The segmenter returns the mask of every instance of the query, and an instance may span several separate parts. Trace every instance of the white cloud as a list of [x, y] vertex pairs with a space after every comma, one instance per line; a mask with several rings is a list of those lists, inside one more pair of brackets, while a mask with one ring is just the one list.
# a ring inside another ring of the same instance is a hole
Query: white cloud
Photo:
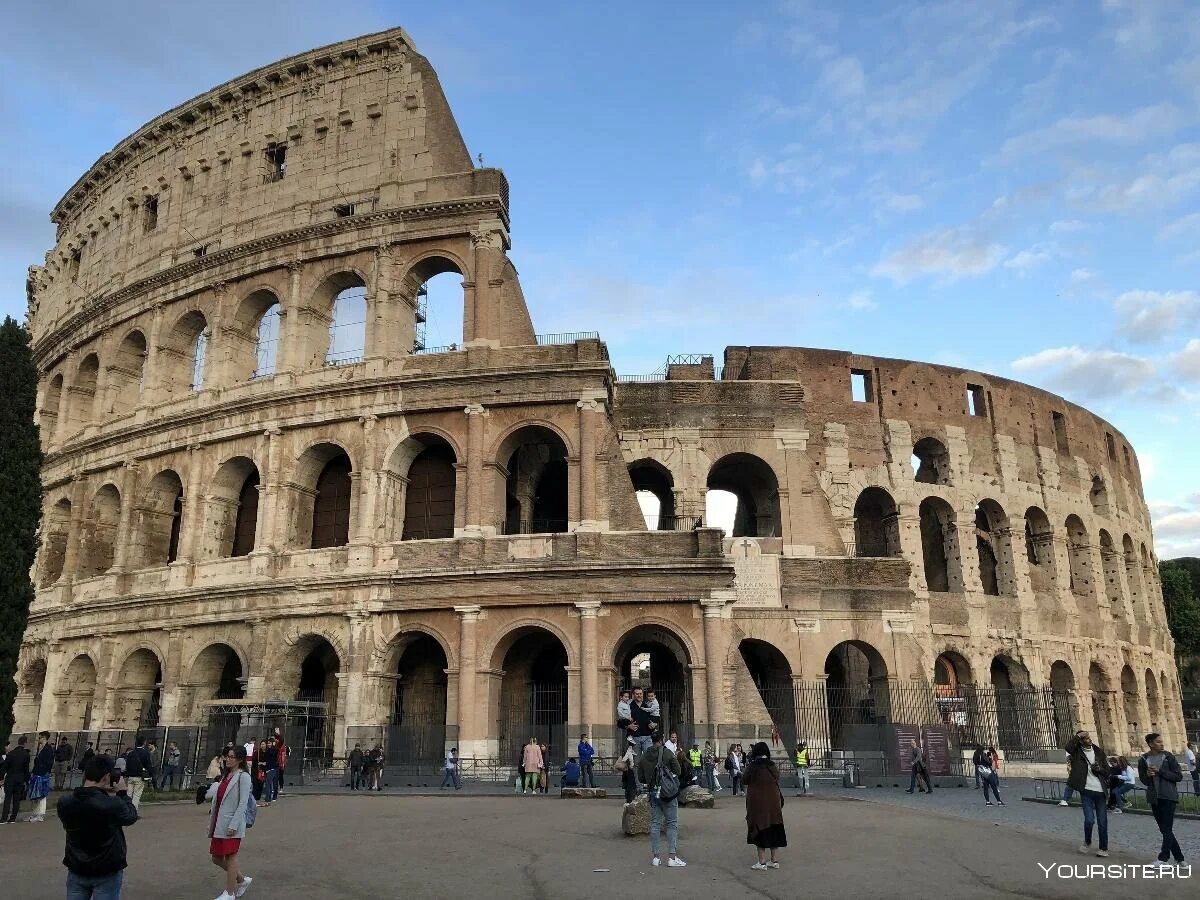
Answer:
[[1176, 107], [1168, 102], [1140, 108], [1127, 115], [1099, 115], [1088, 117], [1071, 116], [1060, 119], [1051, 125], [1007, 139], [1002, 146], [999, 156], [1008, 162], [1024, 156], [1043, 154], [1062, 147], [1080, 143], [1093, 144], [1097, 142], [1137, 143], [1174, 133], [1183, 123], [1183, 117]]
[[1067, 198], [1075, 207], [1113, 212], [1166, 208], [1184, 201], [1190, 193], [1200, 187], [1200, 143], [1177, 144], [1165, 153], [1151, 154], [1140, 161], [1134, 171], [1105, 170], [1094, 166], [1083, 166], [1070, 173]]
[[[1168, 501], [1157, 501], [1148, 503], [1153, 524], [1156, 556], [1161, 559], [1172, 559], [1184, 556], [1200, 556], [1200, 495], [1193, 494], [1180, 498], [1174, 498]], [[1141, 454], [1139, 458], [1142, 464], [1143, 480], [1146, 480], [1144, 459], [1146, 454]]]
[[1089, 227], [1089, 224], [1083, 221], [1075, 219], [1069, 220], [1059, 220], [1050, 224], [1050, 231], [1053, 233], [1064, 233], [1081, 231]]
[[866, 92], [866, 77], [862, 66], [858, 59], [852, 56], [843, 56], [825, 65], [822, 75], [822, 83], [833, 96], [843, 100], [859, 97]]
[[925, 199], [919, 195], [913, 194], [901, 194], [891, 193], [884, 201], [885, 207], [890, 211], [904, 213], [917, 211], [925, 207]]
[[1110, 398], [1142, 392], [1152, 387], [1155, 380], [1155, 368], [1151, 362], [1143, 358], [1111, 350], [1085, 350], [1077, 345], [1047, 349], [1015, 360], [1011, 365], [1016, 372], [1037, 376], [1042, 383], [1071, 397], [1094, 399]]
[[1168, 361], [1171, 368], [1181, 379], [1200, 384], [1200, 339], [1193, 338], [1179, 351], [1171, 355]]
[[1114, 306], [1119, 321], [1118, 330], [1132, 342], [1156, 342], [1175, 335], [1194, 333], [1195, 326], [1200, 325], [1200, 294], [1193, 291], [1174, 291], [1162, 292], [1142, 290], [1126, 291], [1115, 299]]
[[1003, 263], [1004, 267], [1016, 270], [1020, 276], [1024, 277], [1033, 269], [1049, 261], [1054, 257], [1050, 249], [1042, 245], [1038, 245], [1018, 252]]
[[847, 300], [847, 305], [851, 310], [860, 311], [864, 311], [877, 309], [878, 305], [874, 300], [872, 296], [872, 292], [868, 290], [860, 290], [852, 293]]
[[903, 247], [882, 258], [871, 270], [871, 275], [885, 277], [903, 285], [921, 276], [941, 276], [953, 280], [961, 277], [985, 274], [995, 268], [1005, 256], [1006, 248], [983, 234], [972, 224], [952, 228], [938, 229], [921, 235]]
[[1186, 237], [1195, 234], [1200, 235], [1200, 212], [1189, 214], [1177, 219], [1160, 229], [1158, 236], [1160, 240], [1170, 240], [1181, 237]]

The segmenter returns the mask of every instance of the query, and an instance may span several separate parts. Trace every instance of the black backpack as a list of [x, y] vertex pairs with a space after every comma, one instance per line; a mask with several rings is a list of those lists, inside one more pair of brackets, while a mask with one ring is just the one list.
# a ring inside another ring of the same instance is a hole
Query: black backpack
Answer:
[[655, 786], [658, 790], [658, 799], [662, 801], [669, 801], [677, 797], [680, 791], [680, 782], [679, 777], [664, 765], [663, 758], [664, 748], [660, 748], [659, 755], [656, 763]]

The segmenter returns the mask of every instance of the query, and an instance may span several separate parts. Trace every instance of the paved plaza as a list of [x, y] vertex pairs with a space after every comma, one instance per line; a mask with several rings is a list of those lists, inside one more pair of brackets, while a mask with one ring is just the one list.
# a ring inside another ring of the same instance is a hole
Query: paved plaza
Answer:
[[[751, 872], [752, 852], [744, 843], [744, 804], [723, 793], [715, 810], [681, 810], [680, 854], [690, 863], [686, 869], [650, 868], [647, 838], [629, 838], [620, 833], [620, 801], [564, 801], [553, 795], [530, 798], [468, 791], [436, 796], [291, 796], [261, 812], [243, 853], [246, 870], [257, 879], [246, 898], [532, 898], [598, 898], [665, 893], [681, 898], [883, 897], [937, 895], [958, 898], [1021, 897], [1126, 897], [1151, 887], [1118, 881], [1048, 879], [1036, 863], [1099, 863], [1076, 852], [1079, 812], [1014, 801], [1002, 810], [977, 809], [973, 791], [948, 789], [929, 798], [911, 797], [893, 789], [856, 790], [857, 799], [843, 798], [840, 788], [810, 801], [789, 798], [785, 810], [790, 844], [779, 871]], [[213, 898], [220, 892], [219, 873], [206, 858], [205, 808], [186, 803], [143, 804], [144, 819], [127, 831], [130, 854], [126, 898]], [[52, 816], [43, 824], [0, 828], [0, 858], [7, 860], [5, 896], [19, 898], [63, 897], [62, 831]], [[1147, 862], [1157, 847], [1150, 818], [1127, 816], [1115, 821], [1113, 864]], [[1155, 881], [1161, 897], [1195, 896], [1195, 883]], [[1181, 823], [1181, 840], [1195, 848], [1200, 822]]]

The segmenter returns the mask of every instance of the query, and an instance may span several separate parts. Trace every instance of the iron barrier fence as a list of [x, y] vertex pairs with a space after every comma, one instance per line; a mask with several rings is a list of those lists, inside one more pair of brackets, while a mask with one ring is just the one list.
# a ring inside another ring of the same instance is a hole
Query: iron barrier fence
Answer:
[[540, 346], [572, 344], [582, 340], [599, 340], [599, 333], [594, 331], [584, 331], [586, 332], [535, 334], [536, 343]]

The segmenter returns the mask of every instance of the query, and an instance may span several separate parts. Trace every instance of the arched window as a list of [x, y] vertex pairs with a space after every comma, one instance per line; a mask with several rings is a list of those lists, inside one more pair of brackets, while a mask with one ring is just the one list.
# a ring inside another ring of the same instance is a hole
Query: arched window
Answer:
[[901, 555], [897, 508], [890, 494], [881, 487], [867, 487], [859, 496], [854, 506], [855, 536], [855, 554], [859, 557], [896, 557]]
[[256, 468], [245, 479], [239, 492], [233, 532], [233, 542], [230, 556], [235, 557], [246, 556], [254, 550], [255, 546], [257, 520], [259, 504], [259, 476]]
[[1103, 579], [1105, 595], [1110, 606], [1111, 614], [1115, 617], [1122, 617], [1125, 613], [1121, 589], [1121, 579], [1122, 557], [1115, 547], [1111, 536], [1108, 531], [1101, 529], [1099, 533], [1104, 579]]
[[119, 415], [126, 415], [133, 412], [139, 405], [144, 383], [144, 368], [148, 347], [145, 335], [139, 330], [134, 330], [125, 336], [118, 348], [114, 363], [108, 368], [109, 386], [107, 393], [110, 398], [110, 412]]
[[932, 437], [924, 437], [914, 445], [911, 461], [915, 482], [945, 485], [950, 485], [950, 461], [949, 454], [944, 444]]
[[57, 582], [62, 575], [65, 559], [72, 509], [71, 502], [66, 498], [60, 498], [50, 510], [44, 520], [41, 552], [41, 568], [40, 587], [47, 587]]
[[51, 379], [48, 387], [44, 396], [38, 419], [40, 437], [43, 445], [48, 445], [56, 439], [64, 380], [61, 372], [55, 374]]
[[205, 369], [210, 333], [210, 328], [206, 325], [196, 337], [193, 345], [192, 356], [192, 370], [191, 391], [198, 392], [204, 388]]
[[82, 578], [103, 574], [113, 567], [115, 556], [115, 543], [117, 530], [120, 519], [122, 498], [115, 486], [107, 484], [99, 489], [93, 499], [85, 524], [84, 539], [79, 565], [79, 573]]
[[361, 362], [365, 353], [366, 325], [366, 286], [357, 284], [340, 289], [333, 299], [328, 345], [325, 360], [325, 365], [338, 366]]
[[[643, 515], [648, 530], [674, 530], [677, 526], [672, 476], [670, 471], [656, 460], [644, 459], [632, 463], [629, 467], [629, 472], [639, 506]], [[690, 528], [692, 523], [687, 523]]]
[[519, 430], [509, 437], [499, 450], [500, 458], [506, 460], [503, 509], [504, 518], [503, 529], [504, 534], [554, 533], [567, 531], [568, 522], [568, 483], [567, 450], [562, 440], [555, 432], [540, 426], [529, 426]]
[[205, 523], [201, 533], [202, 546], [200, 551], [202, 558], [208, 559], [246, 556], [255, 549], [260, 479], [259, 472], [254, 462], [246, 456], [236, 456], [222, 463], [217, 471], [205, 503]]
[[727, 455], [716, 462], [710, 470], [707, 481], [708, 491], [726, 491], [738, 498], [731, 537], [782, 537], [778, 481], [772, 468], [762, 459], [751, 454], [738, 452]]
[[436, 539], [453, 537], [455, 516], [456, 460], [453, 449], [446, 442], [423, 436], [428, 445], [414, 457], [408, 469], [405, 499], [402, 540]]
[[985, 594], [995, 596], [1010, 596], [1016, 593], [1011, 535], [1006, 514], [995, 500], [985, 499], [977, 505], [975, 519], [976, 545], [982, 589]]
[[94, 411], [99, 371], [99, 359], [95, 353], [89, 353], [80, 363], [75, 379], [70, 387], [70, 398], [68, 404], [68, 426], [65, 435], [70, 436], [95, 421]]
[[258, 324], [255, 352], [255, 361], [254, 378], [263, 378], [275, 374], [276, 366], [280, 324], [280, 306], [276, 301], [262, 315]]
[[1094, 514], [1098, 516], [1107, 517], [1110, 513], [1108, 494], [1104, 481], [1098, 474], [1092, 477], [1092, 483], [1089, 494]]
[[1031, 585], [1035, 593], [1052, 593], [1055, 589], [1056, 572], [1054, 550], [1054, 533], [1047, 516], [1039, 507], [1031, 506], [1025, 512], [1024, 520], [1025, 548]]
[[463, 285], [464, 277], [455, 267], [447, 270], [442, 267], [452, 265], [448, 260], [426, 259], [419, 265], [410, 278], [422, 277], [426, 278], [416, 290], [415, 325], [412, 352], [417, 353], [444, 352], [458, 350], [463, 341], [464, 290]]
[[139, 519], [137, 551], [134, 557], [134, 568], [141, 568], [165, 565], [175, 561], [178, 557], [183, 504], [183, 484], [177, 473], [171, 470], [164, 470], [155, 476], [148, 485], [136, 509]]
[[1136, 551], [1131, 536], [1127, 532], [1122, 539], [1122, 551], [1126, 580], [1129, 592], [1131, 605], [1135, 618], [1140, 621], [1145, 622], [1148, 614], [1146, 603], [1146, 595]]
[[1089, 597], [1094, 596], [1093, 576], [1090, 555], [1091, 551], [1089, 535], [1081, 519], [1077, 516], [1071, 514], [1065, 523], [1070, 574], [1070, 590], [1078, 596]]
[[160, 364], [156, 364], [156, 383], [151, 387], [160, 387], [166, 394], [178, 396], [203, 389], [205, 379], [205, 366], [209, 337], [209, 327], [206, 317], [198, 310], [191, 310], [180, 317], [167, 334], [159, 353]]
[[342, 546], [349, 544], [349, 529], [352, 495], [351, 462], [344, 452], [331, 458], [325, 465], [317, 479], [315, 496], [313, 500], [311, 549]]
[[961, 563], [953, 508], [945, 501], [936, 497], [928, 497], [920, 503], [919, 511], [923, 558], [927, 590], [934, 592], [961, 591], [963, 587], [961, 573]]

